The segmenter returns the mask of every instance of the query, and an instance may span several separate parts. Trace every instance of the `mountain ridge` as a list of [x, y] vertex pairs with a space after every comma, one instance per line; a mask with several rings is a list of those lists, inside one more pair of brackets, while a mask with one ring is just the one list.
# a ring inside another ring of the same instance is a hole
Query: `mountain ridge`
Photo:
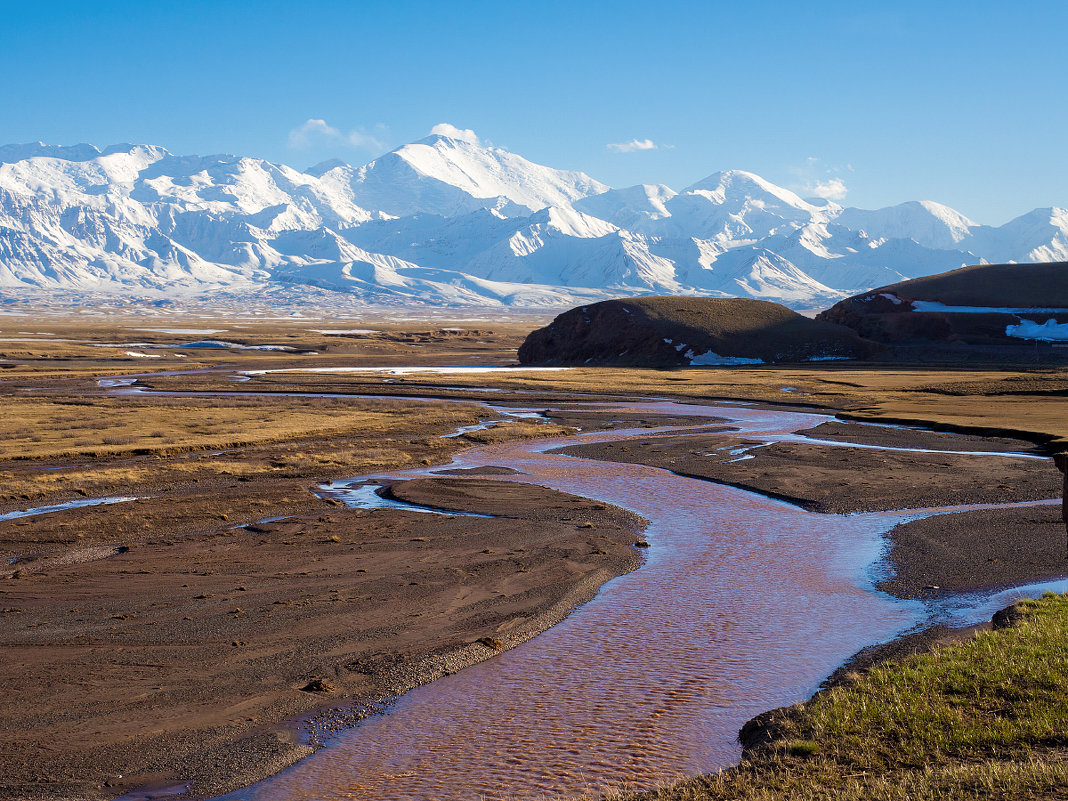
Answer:
[[822, 307], [871, 288], [977, 263], [1068, 260], [1068, 211], [1060, 207], [1038, 208], [997, 227], [981, 225], [935, 201], [911, 201], [877, 210], [850, 209], [831, 201], [808, 200], [744, 169], [719, 171], [678, 191], [660, 183], [614, 189], [581, 172], [547, 167], [500, 148], [485, 146], [473, 132], [441, 125], [428, 137], [401, 146], [359, 167], [334, 159], [303, 170], [239, 155], [179, 156], [155, 145], [66, 146], [37, 143], [0, 146], [0, 294], [28, 290], [140, 297], [206, 297], [214, 293], [255, 293], [273, 286], [328, 288], [358, 302], [405, 305], [567, 306], [593, 299], [649, 294], [759, 298], [801, 309]]

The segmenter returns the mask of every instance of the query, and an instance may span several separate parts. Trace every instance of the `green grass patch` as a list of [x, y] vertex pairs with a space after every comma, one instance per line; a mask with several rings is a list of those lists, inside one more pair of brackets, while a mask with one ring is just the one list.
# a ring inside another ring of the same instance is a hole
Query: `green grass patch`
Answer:
[[767, 742], [748, 751], [740, 766], [716, 774], [686, 780], [653, 793], [616, 797], [664, 801], [848, 799], [911, 801], [922, 799], [1068, 799], [1068, 595], [1047, 594], [1040, 599], [1018, 603], [1019, 622], [1012, 628], [980, 633], [967, 642], [876, 667], [799, 705], [768, 715]]

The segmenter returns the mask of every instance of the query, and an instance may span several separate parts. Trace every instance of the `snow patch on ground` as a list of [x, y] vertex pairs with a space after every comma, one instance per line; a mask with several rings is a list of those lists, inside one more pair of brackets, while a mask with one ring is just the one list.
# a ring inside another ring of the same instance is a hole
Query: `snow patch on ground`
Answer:
[[690, 361], [690, 366], [718, 366], [741, 365], [764, 364], [763, 360], [754, 358], [727, 356], [721, 356], [711, 351], [695, 356], [692, 351], [688, 351], [685, 355]]
[[1022, 339], [1044, 341], [1068, 341], [1068, 323], [1058, 323], [1056, 319], [1051, 318], [1042, 324], [1028, 320], [1024, 320], [1015, 325], [1006, 326], [1006, 336]]
[[969, 313], [1033, 314], [1044, 314], [1051, 313], [1068, 314], [1068, 309], [1062, 308], [993, 307], [971, 306], [950, 306], [934, 301], [912, 301], [912, 307], [914, 312]]

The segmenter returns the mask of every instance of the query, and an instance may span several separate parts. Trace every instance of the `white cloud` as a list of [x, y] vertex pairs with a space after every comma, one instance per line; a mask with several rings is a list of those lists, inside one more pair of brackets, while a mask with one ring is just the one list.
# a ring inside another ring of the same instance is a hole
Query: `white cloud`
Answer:
[[[842, 201], [848, 193], [848, 188], [844, 180], [836, 175], [844, 168], [825, 165], [818, 157], [810, 156], [805, 161], [803, 165], [790, 169], [798, 181], [788, 187], [803, 197], [811, 198], [815, 197], [833, 201]], [[849, 172], [853, 172], [852, 165], [846, 165], [844, 169]]]
[[643, 140], [634, 139], [629, 142], [621, 143], [611, 143], [606, 145], [607, 149], [612, 152], [623, 153], [658, 149], [658, 145], [648, 138]]
[[812, 196], [823, 198], [829, 200], [840, 201], [846, 197], [848, 190], [844, 181], [840, 178], [835, 177], [824, 181], [818, 181], [807, 189], [807, 193]]
[[480, 144], [479, 138], [472, 129], [460, 129], [448, 123], [440, 123], [432, 127], [430, 135], [438, 135], [470, 143], [476, 145]]
[[[324, 119], [309, 118], [300, 126], [290, 131], [288, 138], [289, 147], [295, 149], [306, 149], [322, 144], [339, 145], [376, 152], [380, 152], [387, 149], [382, 140], [361, 130], [355, 129], [345, 133], [330, 125]], [[375, 128], [381, 133], [385, 132], [385, 126], [379, 125]]]

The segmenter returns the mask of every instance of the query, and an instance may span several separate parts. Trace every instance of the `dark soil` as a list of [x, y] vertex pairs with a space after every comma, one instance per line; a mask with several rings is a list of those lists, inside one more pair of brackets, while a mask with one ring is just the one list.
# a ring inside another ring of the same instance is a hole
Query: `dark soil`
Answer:
[[837, 421], [835, 420], [798, 433], [817, 439], [895, 447], [902, 447], [957, 451], [1021, 453], [1043, 455], [1044, 451], [1030, 441], [1008, 437], [992, 437], [970, 436], [942, 431]]
[[887, 560], [895, 575], [879, 585], [881, 589], [901, 598], [930, 597], [934, 594], [951, 594], [1031, 583], [1068, 576], [1068, 553], [1065, 530], [1059, 504], [1015, 508], [964, 512], [930, 517], [896, 526], [888, 535], [892, 546]]
[[[900, 452], [809, 444], [779, 443], [750, 449], [753, 458], [739, 461], [738, 449], [760, 443], [728, 434], [701, 434], [566, 447], [561, 452], [588, 458], [645, 464], [665, 468], [681, 475], [715, 481], [779, 498], [817, 512], [840, 513], [1048, 499], [1061, 495], [1061, 478], [1050, 462], [1036, 459]], [[876, 435], [865, 429], [864, 438], [879, 436], [887, 444], [896, 443], [909, 448], [911, 431], [884, 429]], [[960, 436], [960, 450], [984, 450], [981, 438]], [[935, 435], [923, 431], [921, 440]]]

